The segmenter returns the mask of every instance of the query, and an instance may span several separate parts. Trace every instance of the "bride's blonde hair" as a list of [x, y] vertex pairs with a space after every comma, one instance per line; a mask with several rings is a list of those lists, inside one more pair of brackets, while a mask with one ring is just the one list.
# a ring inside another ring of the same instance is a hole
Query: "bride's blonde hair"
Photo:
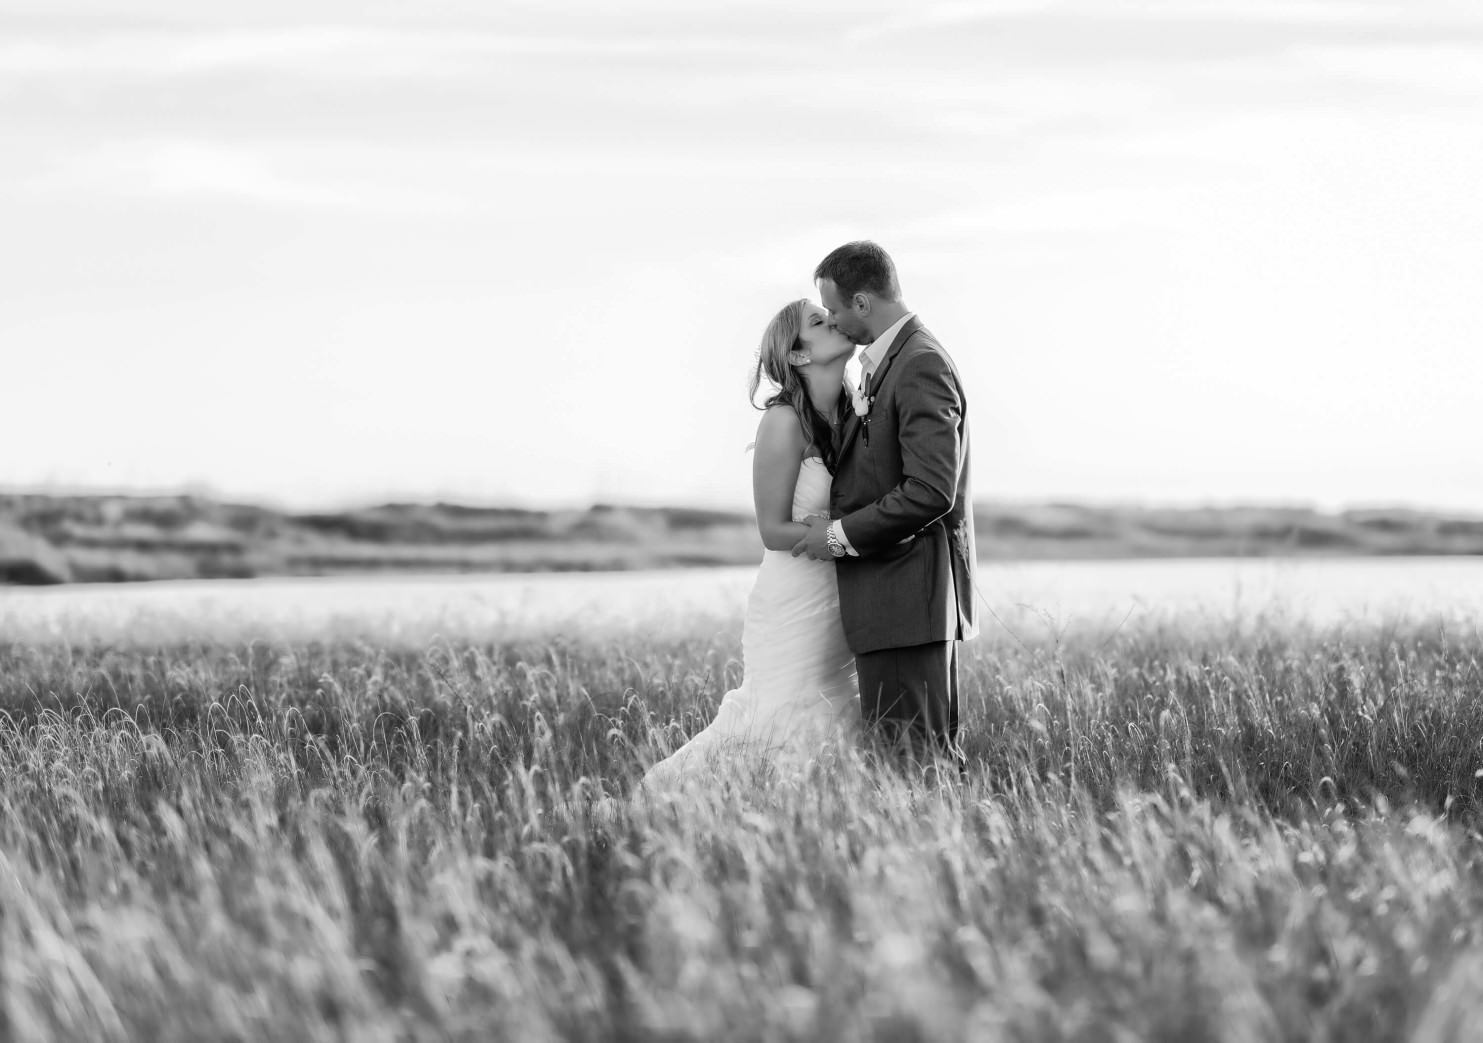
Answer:
[[[829, 472], [833, 473], [836, 455], [833, 440], [833, 431], [827, 419], [813, 406], [801, 368], [790, 364], [789, 353], [802, 350], [801, 333], [805, 306], [810, 302], [806, 299], [798, 299], [784, 306], [770, 321], [763, 334], [749, 385], [749, 397], [755, 407], [764, 410], [775, 405], [788, 405], [794, 410], [809, 441], [818, 451]], [[757, 397], [764, 379], [776, 388], [776, 392], [759, 404]]]

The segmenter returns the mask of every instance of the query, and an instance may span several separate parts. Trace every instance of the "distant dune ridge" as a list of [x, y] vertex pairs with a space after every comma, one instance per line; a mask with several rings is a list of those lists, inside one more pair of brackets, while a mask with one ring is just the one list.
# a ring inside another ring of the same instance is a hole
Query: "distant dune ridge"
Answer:
[[[690, 508], [597, 505], [584, 510], [538, 510], [445, 504], [390, 504], [342, 511], [294, 513], [191, 496], [0, 494], [0, 583], [21, 584], [361, 573], [598, 570], [741, 564], [757, 561], [762, 550], [750, 513]], [[980, 503], [975, 511], [980, 553], [990, 559], [1189, 557], [1323, 555], [1483, 555], [1483, 518], [1403, 509], [1369, 509], [1327, 513], [1305, 508], [1242, 507], [1196, 508]]]
[[66, 557], [45, 539], [31, 534], [7, 521], [0, 520], [0, 582], [23, 584], [50, 584], [71, 582], [74, 576]]

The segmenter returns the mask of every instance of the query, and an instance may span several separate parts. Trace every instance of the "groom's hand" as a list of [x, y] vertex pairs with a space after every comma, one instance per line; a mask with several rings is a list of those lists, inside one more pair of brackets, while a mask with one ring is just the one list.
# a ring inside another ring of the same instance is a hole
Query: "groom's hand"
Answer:
[[816, 516], [811, 516], [804, 522], [807, 526], [807, 534], [793, 547], [792, 554], [795, 558], [803, 554], [816, 560], [831, 561], [833, 557], [828, 548], [827, 537], [830, 520]]

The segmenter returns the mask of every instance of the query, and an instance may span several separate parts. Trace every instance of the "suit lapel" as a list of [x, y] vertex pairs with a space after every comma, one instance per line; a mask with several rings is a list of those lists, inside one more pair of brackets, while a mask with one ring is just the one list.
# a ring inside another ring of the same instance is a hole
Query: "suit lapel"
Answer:
[[894, 339], [884, 358], [877, 366], [872, 376], [871, 386], [867, 394], [874, 395], [881, 385], [886, 373], [894, 362], [906, 341], [914, 334], [923, 328], [923, 323], [914, 315], [902, 328]]
[[[866, 397], [874, 396], [882, 385], [886, 373], [897, 357], [902, 347], [910, 337], [923, 328], [923, 324], [917, 316], [913, 315], [898, 332], [888, 349], [883, 359], [876, 365]], [[843, 427], [838, 458], [842, 460], [863, 425], [859, 417], [852, 410]]]
[[846, 450], [853, 441], [860, 425], [860, 421], [851, 408], [844, 421], [839, 437], [836, 458], [842, 459]]

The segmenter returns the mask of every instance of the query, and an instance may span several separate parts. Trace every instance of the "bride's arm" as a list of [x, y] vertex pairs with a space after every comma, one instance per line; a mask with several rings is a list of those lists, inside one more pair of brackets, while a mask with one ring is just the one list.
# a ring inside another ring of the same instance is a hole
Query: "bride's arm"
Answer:
[[753, 477], [754, 503], [758, 527], [765, 549], [790, 551], [807, 533], [807, 525], [791, 521], [794, 495], [805, 448], [805, 439], [795, 411], [788, 406], [773, 406], [763, 413], [755, 443]]

